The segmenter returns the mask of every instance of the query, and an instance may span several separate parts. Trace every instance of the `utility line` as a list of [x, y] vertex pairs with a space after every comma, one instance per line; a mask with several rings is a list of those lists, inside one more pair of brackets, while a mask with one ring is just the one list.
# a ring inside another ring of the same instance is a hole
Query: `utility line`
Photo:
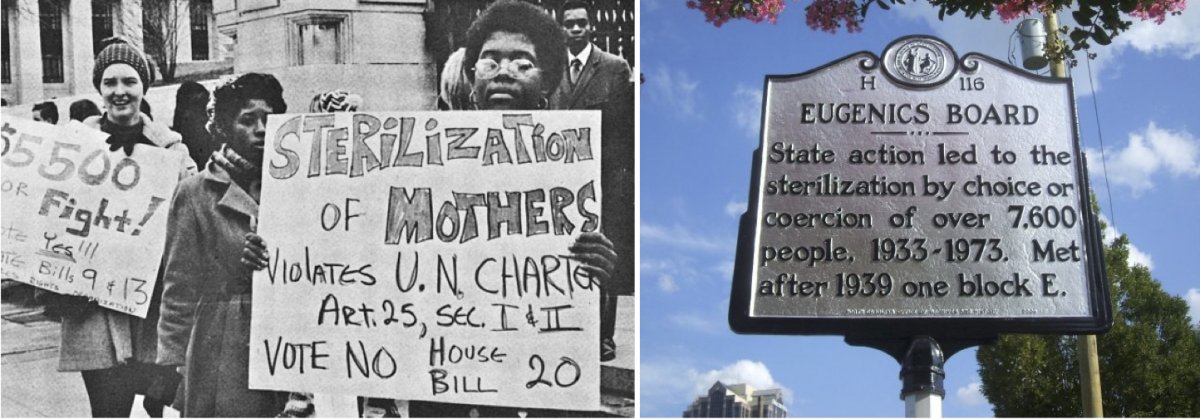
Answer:
[[1104, 176], [1110, 211], [1112, 224], [1115, 229], [1116, 221], [1115, 206], [1112, 199], [1111, 184], [1108, 179], [1107, 166], [1107, 159], [1105, 155], [1105, 149], [1098, 108], [1097, 99], [1091, 67], [1092, 55], [1089, 47], [1084, 51], [1087, 55], [1087, 63], [1090, 89], [1092, 94], [1092, 99], [1100, 147], [1103, 175]]

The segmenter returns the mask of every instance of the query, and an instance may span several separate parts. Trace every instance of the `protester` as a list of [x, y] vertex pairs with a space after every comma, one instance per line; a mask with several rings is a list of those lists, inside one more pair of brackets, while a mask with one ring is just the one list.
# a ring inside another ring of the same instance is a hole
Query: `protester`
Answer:
[[[468, 31], [464, 66], [475, 69], [468, 73], [468, 80], [472, 85], [472, 100], [479, 109], [516, 109], [523, 110], [544, 109], [548, 104], [547, 96], [560, 83], [565, 57], [564, 35], [553, 18], [537, 7], [514, 0], [500, 0], [488, 7], [472, 25]], [[598, 278], [601, 285], [605, 284], [618, 258], [607, 238], [597, 233], [584, 233], [570, 249], [589, 273]]]
[[556, 109], [603, 109], [607, 103], [620, 100], [624, 89], [628, 89], [631, 81], [631, 69], [623, 58], [605, 51], [591, 41], [593, 29], [589, 15], [590, 7], [588, 3], [582, 0], [567, 0], [560, 9], [561, 22], [567, 38], [567, 66], [561, 82], [551, 99], [551, 108]]
[[[590, 4], [582, 0], [566, 0], [560, 9], [560, 20], [566, 36], [568, 65], [556, 90], [550, 99], [550, 109], [573, 110], [602, 110], [602, 183], [604, 200], [601, 211], [606, 221], [603, 228], [606, 235], [612, 238], [619, 253], [633, 254], [633, 239], [634, 177], [633, 89], [629, 65], [620, 57], [602, 50], [591, 41], [593, 28], [590, 17]], [[634, 288], [634, 269], [632, 260], [627, 258], [617, 268], [608, 286], [601, 289], [601, 361], [608, 361], [616, 358], [615, 325], [619, 294], [632, 295]]]
[[558, 25], [548, 14], [534, 6], [514, 1], [503, 0], [494, 3], [480, 15], [467, 32], [463, 66], [471, 86], [470, 101], [479, 109], [546, 109], [549, 104], [549, 97], [561, 80], [565, 59], [564, 35]]
[[50, 101], [35, 104], [32, 110], [33, 112], [33, 119], [36, 121], [45, 122], [51, 124], [57, 124], [59, 119], [59, 114], [57, 106], [54, 102]]
[[[172, 371], [155, 366], [157, 309], [160, 291], [156, 287], [146, 319], [102, 308], [83, 297], [63, 295], [47, 292], [40, 295], [48, 316], [62, 317], [62, 326], [59, 371], [81, 371], [94, 417], [128, 417], [136, 394], [145, 394], [143, 406], [151, 416], [161, 417], [164, 401], [159, 395], [171, 393]], [[93, 82], [106, 105], [106, 113], [84, 119], [83, 124], [110, 134], [107, 140], [111, 151], [121, 150], [127, 155], [132, 155], [137, 144], [164, 148], [180, 155], [180, 171], [176, 174], [142, 174], [146, 176], [168, 175], [183, 178], [195, 173], [195, 167], [186, 156], [187, 152], [178, 135], [138, 111], [151, 78], [145, 56], [139, 50], [119, 39], [110, 38], [95, 60]]]
[[[468, 29], [463, 64], [471, 88], [470, 100], [474, 108], [485, 110], [512, 109], [526, 110], [547, 108], [549, 95], [561, 80], [566, 51], [563, 33], [554, 19], [537, 7], [514, 0], [500, 0], [488, 7]], [[528, 414], [532, 416], [563, 416], [569, 412], [543, 409], [528, 409], [431, 402], [404, 401], [369, 398], [363, 407], [367, 414], [380, 414], [385, 417], [395, 416], [406, 406], [411, 417], [434, 416], [465, 417], [514, 416]], [[600, 233], [584, 233], [569, 249], [572, 254], [603, 288], [619, 259], [610, 241]], [[266, 242], [253, 234], [247, 241], [242, 262], [254, 269], [263, 269], [269, 264]]]
[[162, 314], [159, 325], [159, 364], [182, 367], [184, 381], [180, 399], [176, 404], [184, 417], [272, 417], [282, 412], [288, 401], [288, 392], [249, 390], [249, 353], [252, 269], [239, 261], [249, 233], [254, 231], [257, 219], [267, 115], [286, 112], [281, 86], [274, 76], [249, 72], [213, 91], [212, 136], [224, 146], [212, 155], [205, 171], [182, 182], [171, 206], [166, 245]]
[[175, 106], [172, 129], [181, 134], [184, 142], [189, 148], [190, 156], [199, 168], [206, 164], [212, 153], [218, 149], [220, 144], [215, 142], [205, 126], [208, 121], [206, 106], [210, 100], [210, 93], [204, 86], [192, 81], [188, 81], [181, 84], [176, 94]]
[[69, 108], [69, 116], [71, 120], [79, 121], [81, 122], [89, 117], [102, 114], [99, 108], [93, 101], [86, 99], [81, 99], [72, 103]]

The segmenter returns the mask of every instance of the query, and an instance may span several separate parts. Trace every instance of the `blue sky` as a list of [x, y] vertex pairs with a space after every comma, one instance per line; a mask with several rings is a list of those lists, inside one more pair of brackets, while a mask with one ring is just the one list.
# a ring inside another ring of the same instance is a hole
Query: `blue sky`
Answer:
[[[746, 205], [752, 152], [758, 141], [763, 75], [799, 73], [862, 49], [879, 53], [892, 39], [909, 34], [932, 34], [949, 42], [959, 54], [974, 51], [1006, 59], [1015, 24], [956, 18], [938, 22], [935, 9], [921, 2], [886, 10], [872, 9], [860, 34], [812, 32], [804, 23], [804, 2], [789, 2], [777, 25], [734, 22], [717, 29], [704, 22], [701, 12], [686, 9], [684, 0], [642, 0], [641, 5], [641, 70], [646, 79], [641, 92], [641, 231], [641, 415], [677, 417], [689, 402], [716, 379], [785, 388], [792, 416], [903, 416], [897, 363], [881, 352], [846, 345], [840, 337], [784, 337], [735, 335], [728, 330], [726, 319], [738, 217]], [[1091, 84], [1086, 62], [1073, 70], [1081, 135], [1105, 217], [1132, 240], [1135, 260], [1150, 267], [1167, 292], [1189, 300], [1193, 320], [1200, 320], [1200, 280], [1192, 267], [1199, 252], [1194, 242], [1200, 230], [1200, 116], [1200, 12], [1194, 4], [1181, 16], [1174, 16], [1161, 26], [1141, 21], [1110, 46], [1092, 50], [1099, 55], [1091, 64]], [[947, 364], [945, 416], [992, 417], [991, 407], [978, 391], [979, 380], [974, 349], [955, 355]], [[1106, 162], [1111, 201], [1105, 189], [1101, 151]]]

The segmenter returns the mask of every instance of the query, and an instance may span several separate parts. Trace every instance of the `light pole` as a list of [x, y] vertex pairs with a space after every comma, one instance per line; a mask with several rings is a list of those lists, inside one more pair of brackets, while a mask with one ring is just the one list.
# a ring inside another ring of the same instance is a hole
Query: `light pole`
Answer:
[[[1097, 339], [1095, 335], [1080, 335], [1077, 341], [1077, 355], [1080, 374], [1081, 395], [1084, 413], [1084, 417], [1103, 417], [1101, 394], [1101, 386], [1098, 359]], [[1062, 52], [1065, 51], [1061, 44], [1056, 14], [1053, 8], [1048, 5], [1043, 11], [1043, 19], [1047, 34], [1047, 45], [1052, 45], [1056, 53], [1049, 57], [1050, 63], [1051, 77], [1068, 78]]]

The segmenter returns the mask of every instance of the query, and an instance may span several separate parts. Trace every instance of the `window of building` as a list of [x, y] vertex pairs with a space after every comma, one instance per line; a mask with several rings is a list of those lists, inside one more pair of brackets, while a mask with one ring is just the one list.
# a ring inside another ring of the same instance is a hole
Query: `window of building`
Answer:
[[63, 40], [63, 14], [58, 1], [50, 0], [39, 0], [41, 49], [43, 68], [43, 83], [64, 83]]
[[10, 2], [5, 1], [2, 6], [2, 27], [2, 83], [11, 83], [11, 61], [10, 30], [9, 20], [10, 12]]
[[212, 16], [212, 4], [211, 0], [190, 0], [191, 43], [192, 60], [197, 61], [204, 61], [210, 59], [209, 42], [209, 17]]
[[110, 0], [92, 0], [92, 31], [93, 55], [98, 55], [103, 47], [102, 40], [114, 36], [113, 5]]
[[303, 16], [292, 20], [293, 30], [290, 39], [293, 65], [336, 64], [344, 63], [349, 43], [347, 39], [348, 32], [346, 15], [327, 15], [323, 14]]

